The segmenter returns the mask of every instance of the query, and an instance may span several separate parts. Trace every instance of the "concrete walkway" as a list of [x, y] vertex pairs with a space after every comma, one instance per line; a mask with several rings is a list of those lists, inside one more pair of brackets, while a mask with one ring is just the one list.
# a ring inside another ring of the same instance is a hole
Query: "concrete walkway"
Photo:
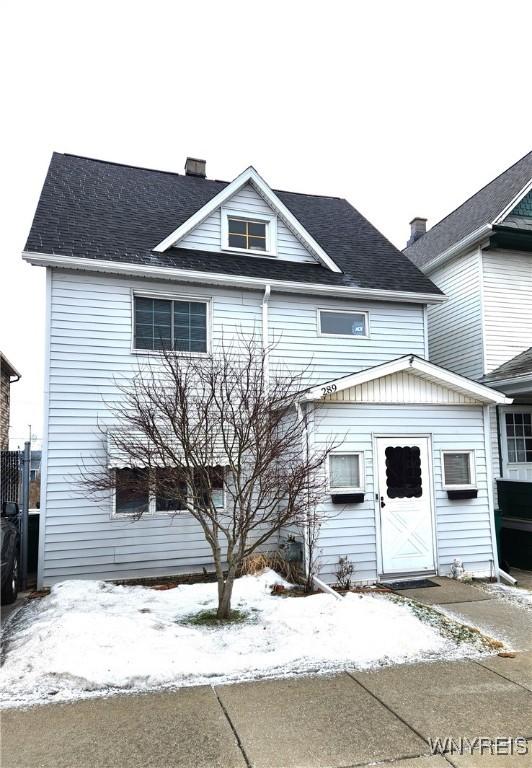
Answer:
[[[186, 688], [170, 692], [124, 696], [37, 707], [26, 710], [7, 710], [2, 713], [2, 768], [269, 768], [344, 768], [383, 762], [383, 768], [483, 768], [529, 768], [532, 764], [532, 650], [517, 652], [513, 658], [491, 656], [476, 660], [399, 665], [368, 672], [349, 671], [333, 676], [299, 677], [260, 681], [227, 686]], [[416, 599], [438, 606], [437, 593], [446, 609], [491, 627], [495, 635], [512, 633], [516, 647], [527, 647], [526, 624], [532, 613], [488, 595], [475, 587], [442, 581], [441, 587], [419, 590]], [[431, 756], [429, 739], [462, 738], [528, 738], [528, 755], [494, 756], [488, 754]], [[524, 624], [507, 625], [520, 617]]]
[[[420, 589], [403, 590], [398, 593], [441, 610], [462, 623], [476, 627], [485, 633], [503, 641], [515, 650], [532, 650], [532, 611], [527, 611], [520, 606], [472, 584], [458, 582], [444, 577], [436, 577], [432, 580], [441, 586]], [[527, 572], [522, 572], [521, 581], [526, 581]]]

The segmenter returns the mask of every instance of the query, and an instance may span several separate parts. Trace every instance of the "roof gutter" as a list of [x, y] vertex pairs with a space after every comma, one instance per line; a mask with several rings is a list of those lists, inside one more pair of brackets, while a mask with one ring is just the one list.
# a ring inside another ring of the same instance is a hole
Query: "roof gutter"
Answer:
[[17, 370], [10, 362], [3, 353], [0, 353], [0, 363], [2, 367], [6, 367], [8, 369], [8, 373], [10, 381], [10, 384], [18, 382], [21, 378], [21, 374]]
[[444, 294], [402, 291], [392, 291], [291, 281], [276, 280], [238, 275], [232, 275], [150, 265], [115, 262], [103, 260], [24, 251], [21, 258], [33, 265], [86, 271], [91, 272], [96, 271], [119, 275], [185, 282], [235, 286], [244, 288], [264, 290], [267, 285], [280, 292], [325, 295], [383, 301], [429, 304], [438, 304], [448, 300]]
[[424, 265], [420, 266], [423, 272], [428, 273], [441, 266], [446, 262], [466, 249], [471, 247], [479, 243], [490, 235], [493, 228], [493, 224], [485, 224], [460, 240], [431, 260]]

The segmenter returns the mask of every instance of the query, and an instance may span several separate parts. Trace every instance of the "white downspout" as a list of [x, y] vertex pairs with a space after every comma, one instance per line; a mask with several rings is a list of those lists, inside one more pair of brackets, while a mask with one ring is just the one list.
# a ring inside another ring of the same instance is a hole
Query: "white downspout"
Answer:
[[269, 309], [268, 305], [271, 292], [271, 284], [265, 284], [264, 293], [262, 301], [262, 341], [264, 357], [264, 369], [263, 374], [265, 381], [265, 387], [267, 391], [269, 388], [269, 320]]

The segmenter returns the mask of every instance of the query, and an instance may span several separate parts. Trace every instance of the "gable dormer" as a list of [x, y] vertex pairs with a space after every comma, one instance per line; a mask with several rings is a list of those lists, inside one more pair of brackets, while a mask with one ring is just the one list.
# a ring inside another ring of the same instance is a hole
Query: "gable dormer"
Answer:
[[251, 257], [262, 257], [302, 263], [318, 263], [339, 274], [340, 269], [289, 210], [254, 168], [250, 167], [154, 248], [155, 252], [165, 252], [169, 247], [225, 253], [245, 254]]

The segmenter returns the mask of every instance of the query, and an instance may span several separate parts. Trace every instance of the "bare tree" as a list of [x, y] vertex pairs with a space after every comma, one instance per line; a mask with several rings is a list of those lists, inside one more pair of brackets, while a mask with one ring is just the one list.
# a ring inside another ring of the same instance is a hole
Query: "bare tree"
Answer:
[[[111, 409], [112, 424], [108, 427], [115, 451], [121, 456], [120, 465], [131, 470], [86, 469], [83, 474], [83, 484], [94, 495], [113, 489], [124, 499], [148, 498], [148, 488], [157, 501], [157, 508], [191, 515], [198, 522], [211, 549], [218, 583], [218, 619], [229, 618], [234, 580], [245, 558], [284, 528], [303, 528], [316, 521], [317, 507], [324, 490], [323, 466], [333, 446], [310, 451], [305, 436], [305, 415], [297, 405], [303, 374], [278, 371], [265, 375], [267, 362], [272, 350], [264, 348], [253, 337], [207, 356], [196, 356], [163, 350], [157, 363], [150, 362], [127, 384], [120, 386], [121, 403]], [[147, 508], [145, 502], [134, 508], [134, 514], [140, 518]], [[221, 487], [225, 496], [223, 506], [219, 502]]]

